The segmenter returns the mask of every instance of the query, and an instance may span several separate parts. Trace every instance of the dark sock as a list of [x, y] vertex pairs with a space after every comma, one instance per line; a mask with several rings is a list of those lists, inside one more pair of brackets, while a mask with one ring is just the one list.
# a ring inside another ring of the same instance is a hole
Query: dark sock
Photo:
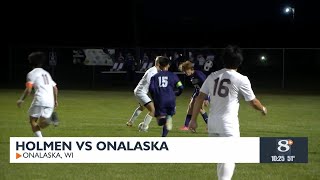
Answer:
[[161, 126], [165, 125], [166, 123], [166, 118], [162, 118], [158, 120], [158, 125]]
[[208, 116], [206, 112], [202, 114], [200, 115], [202, 115], [203, 119], [207, 125], [208, 117]]
[[191, 119], [192, 115], [187, 115], [186, 117], [184, 126], [187, 127], [189, 126], [189, 123]]
[[167, 136], [169, 131], [167, 129], [165, 125], [163, 126], [162, 137], [166, 137]]

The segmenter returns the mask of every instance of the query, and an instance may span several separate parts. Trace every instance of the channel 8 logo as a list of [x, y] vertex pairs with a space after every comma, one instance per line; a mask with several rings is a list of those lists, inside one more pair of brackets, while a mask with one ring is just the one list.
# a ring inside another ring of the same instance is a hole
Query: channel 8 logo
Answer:
[[293, 140], [289, 139], [277, 139], [277, 151], [278, 155], [291, 155], [291, 148], [292, 150], [291, 146], [293, 145]]

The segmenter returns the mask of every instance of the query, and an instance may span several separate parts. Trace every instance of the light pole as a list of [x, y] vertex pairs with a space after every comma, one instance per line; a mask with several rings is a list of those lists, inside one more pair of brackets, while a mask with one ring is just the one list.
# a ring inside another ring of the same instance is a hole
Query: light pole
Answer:
[[287, 14], [292, 14], [292, 17], [294, 21], [295, 13], [295, 8], [290, 6], [288, 6], [284, 8], [284, 13]]

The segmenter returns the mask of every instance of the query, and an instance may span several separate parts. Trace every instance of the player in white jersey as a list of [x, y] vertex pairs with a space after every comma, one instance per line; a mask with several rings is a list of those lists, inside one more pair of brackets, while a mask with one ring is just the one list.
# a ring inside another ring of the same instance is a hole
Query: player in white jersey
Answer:
[[32, 130], [37, 137], [42, 137], [41, 129], [45, 128], [52, 122], [49, 120], [52, 116], [54, 108], [58, 106], [58, 99], [57, 101], [58, 90], [55, 83], [48, 72], [41, 68], [46, 59], [46, 55], [42, 52], [34, 52], [29, 55], [28, 60], [29, 58], [29, 63], [33, 66], [33, 70], [28, 73], [27, 77], [26, 88], [20, 99], [17, 102], [17, 106], [20, 107], [24, 101], [27, 96], [31, 94], [32, 89], [33, 87], [35, 91], [34, 98], [31, 105], [29, 109], [29, 117]]
[[[200, 93], [195, 103], [191, 120], [188, 128], [195, 130], [197, 126], [196, 118], [199, 113], [201, 106], [207, 95], [210, 95], [211, 99], [210, 104], [210, 110], [208, 124], [208, 132], [210, 137], [240, 137], [238, 113], [239, 109], [239, 100], [240, 96], [244, 97], [245, 101], [249, 102], [256, 109], [262, 112], [263, 115], [268, 114], [266, 109], [255, 96], [251, 87], [251, 83], [247, 77], [237, 72], [238, 68], [242, 62], [243, 58], [240, 49], [235, 46], [228, 46], [225, 51], [222, 57], [225, 68], [221, 70], [214, 72], [209, 75], [200, 89]], [[217, 165], [217, 174], [219, 180], [231, 180], [235, 166], [235, 163], [221, 163]]]
[[163, 57], [159, 56], [155, 58], [155, 66], [154, 66], [147, 70], [142, 78], [134, 90], [134, 94], [136, 98], [139, 103], [139, 107], [137, 107], [130, 119], [126, 124], [131, 127], [139, 115], [144, 109], [145, 106], [148, 110], [149, 112], [145, 117], [143, 123], [140, 123], [138, 127], [140, 132], [141, 131], [147, 131], [149, 125], [154, 115], [154, 111], [155, 111], [154, 105], [151, 99], [148, 95], [150, 82], [151, 77], [158, 73], [159, 69], [159, 59]]

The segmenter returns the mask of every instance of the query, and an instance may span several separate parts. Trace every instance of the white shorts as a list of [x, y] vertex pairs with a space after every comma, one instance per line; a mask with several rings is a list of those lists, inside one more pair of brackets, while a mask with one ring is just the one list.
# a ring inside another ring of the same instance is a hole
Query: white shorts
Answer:
[[29, 109], [28, 114], [29, 112], [29, 116], [37, 118], [43, 117], [44, 118], [50, 118], [53, 112], [54, 108], [50, 107], [38, 106], [31, 106]]
[[137, 100], [141, 106], [144, 106], [152, 101], [147, 94], [136, 92], [134, 94]]

